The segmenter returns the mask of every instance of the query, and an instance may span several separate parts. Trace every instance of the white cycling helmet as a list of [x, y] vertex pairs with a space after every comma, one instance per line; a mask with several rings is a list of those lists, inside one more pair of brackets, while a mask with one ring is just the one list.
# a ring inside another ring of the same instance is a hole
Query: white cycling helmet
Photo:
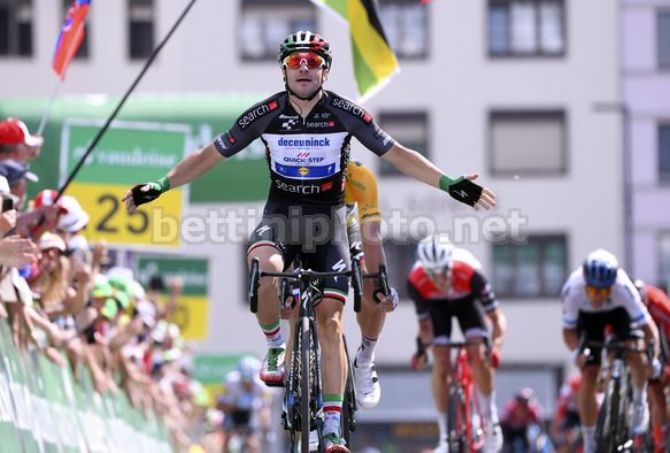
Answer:
[[242, 380], [247, 381], [252, 381], [255, 377], [259, 375], [261, 367], [259, 360], [252, 356], [247, 355], [240, 359], [237, 365], [237, 370], [240, 374]]
[[417, 258], [426, 270], [435, 270], [450, 267], [453, 258], [454, 246], [446, 235], [431, 235], [420, 241], [417, 247]]

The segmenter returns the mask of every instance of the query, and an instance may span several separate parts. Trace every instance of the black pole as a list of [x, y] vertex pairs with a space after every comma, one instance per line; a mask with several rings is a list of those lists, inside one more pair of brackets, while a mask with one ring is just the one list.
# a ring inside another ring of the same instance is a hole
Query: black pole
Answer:
[[155, 59], [164, 46], [176, 30], [196, 1], [197, 0], [191, 0], [160, 44], [155, 48], [139, 74], [134, 81], [100, 130], [98, 132], [92, 142], [90, 143], [81, 159], [78, 162], [69, 175], [63, 186], [59, 189], [58, 194], [54, 202], [58, 201], [69, 185], [74, 179], [84, 163], [86, 159], [101, 139], [125, 103]]

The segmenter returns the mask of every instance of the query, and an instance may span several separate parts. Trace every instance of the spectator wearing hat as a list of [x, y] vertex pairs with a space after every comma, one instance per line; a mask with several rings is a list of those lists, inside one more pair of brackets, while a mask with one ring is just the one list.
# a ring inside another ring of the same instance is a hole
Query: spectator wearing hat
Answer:
[[26, 124], [15, 118], [9, 118], [0, 122], [0, 160], [11, 159], [24, 162], [34, 159], [39, 155], [43, 142], [43, 138], [39, 136], [30, 134]]

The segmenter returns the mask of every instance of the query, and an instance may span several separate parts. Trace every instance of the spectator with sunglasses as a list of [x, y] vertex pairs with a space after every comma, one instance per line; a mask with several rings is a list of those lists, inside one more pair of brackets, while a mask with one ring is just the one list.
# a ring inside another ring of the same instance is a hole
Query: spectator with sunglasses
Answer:
[[[473, 182], [477, 175], [450, 178], [419, 153], [398, 143], [378, 126], [367, 111], [351, 101], [323, 88], [332, 64], [330, 45], [321, 35], [307, 31], [299, 31], [288, 36], [280, 46], [278, 60], [284, 83], [284, 90], [251, 107], [239, 117], [230, 130], [221, 135], [211, 144], [191, 154], [159, 180], [134, 186], [123, 198], [131, 214], [140, 205], [151, 201], [167, 190], [189, 183], [223, 160], [231, 158], [259, 137], [265, 143], [271, 179], [270, 192], [261, 223], [253, 233], [247, 253], [248, 261], [259, 260], [261, 271], [281, 272], [293, 264], [295, 258], [300, 254], [303, 267], [318, 271], [344, 270], [348, 267], [349, 251], [346, 234], [344, 199], [344, 177], [350, 157], [350, 141], [354, 137], [375, 154], [391, 163], [404, 174], [448, 193], [457, 200], [479, 209], [487, 209], [495, 205], [493, 193]], [[315, 309], [322, 355], [325, 421], [325, 452], [349, 452], [340, 434], [340, 416], [346, 372], [342, 339], [342, 314], [349, 283], [345, 278], [327, 277], [320, 283], [323, 297]], [[269, 385], [283, 386], [284, 372], [285, 342], [279, 327], [280, 311], [277, 300], [277, 278], [261, 280], [257, 321], [267, 341], [268, 351], [260, 376]]]
[[[506, 328], [506, 319], [499, 307], [495, 295], [482, 272], [481, 265], [471, 253], [464, 249], [455, 247], [446, 235], [434, 235], [423, 239], [417, 246], [417, 260], [410, 273], [408, 281], [408, 291], [415, 304], [419, 325], [418, 349], [412, 359], [412, 367], [416, 369], [424, 368], [427, 361], [427, 349], [432, 346], [434, 361], [431, 383], [439, 430], [439, 443], [434, 452], [448, 452], [447, 425], [448, 378], [451, 374], [450, 346], [452, 319], [456, 318], [465, 339], [469, 344], [466, 349], [476, 388], [475, 392], [485, 429], [485, 451], [499, 451], [504, 443], [495, 400], [494, 369], [498, 366], [499, 354]], [[489, 326], [491, 351], [488, 355], [486, 345], [489, 341]]]
[[[617, 258], [611, 253], [603, 249], [597, 249], [587, 256], [582, 266], [572, 273], [563, 287], [561, 296], [563, 303], [563, 336], [565, 344], [573, 352], [582, 377], [579, 398], [579, 414], [581, 419], [585, 453], [596, 452], [595, 433], [598, 408], [596, 397], [597, 385], [601, 362], [601, 349], [591, 347], [589, 356], [584, 353], [580, 338], [586, 341], [604, 342], [605, 330], [609, 324], [616, 340], [627, 342], [629, 346], [642, 350], [653, 343], [653, 356], [657, 359], [659, 352], [658, 331], [640, 297], [639, 293], [625, 271], [619, 267]], [[626, 358], [631, 370], [633, 389], [633, 410], [632, 429], [634, 434], [641, 434], [647, 431], [649, 423], [649, 413], [647, 403], [647, 381], [650, 364], [643, 353], [627, 353]]]

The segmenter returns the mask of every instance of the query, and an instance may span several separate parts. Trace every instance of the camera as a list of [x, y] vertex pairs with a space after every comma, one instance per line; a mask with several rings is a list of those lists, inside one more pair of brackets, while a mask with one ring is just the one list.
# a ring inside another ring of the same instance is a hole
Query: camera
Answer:
[[11, 195], [7, 194], [1, 194], [2, 196], [2, 213], [15, 209], [15, 201], [13, 197]]

